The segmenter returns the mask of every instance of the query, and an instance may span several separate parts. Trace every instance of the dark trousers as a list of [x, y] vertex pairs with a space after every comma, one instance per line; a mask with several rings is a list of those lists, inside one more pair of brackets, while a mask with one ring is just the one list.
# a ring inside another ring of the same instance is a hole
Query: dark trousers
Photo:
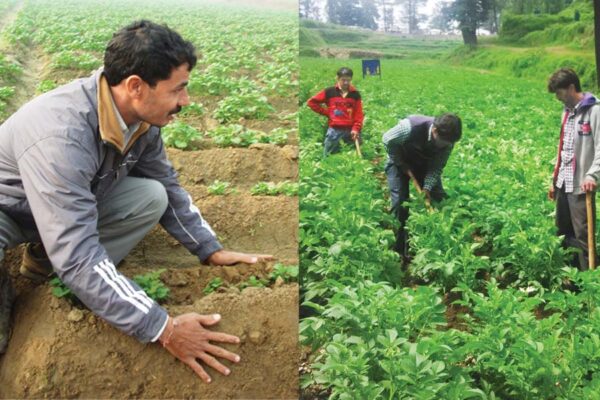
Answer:
[[[571, 263], [574, 267], [578, 268], [583, 271], [588, 269], [588, 262], [589, 258], [587, 234], [588, 227], [585, 194], [579, 194], [565, 193], [564, 188], [559, 189], [555, 187], [556, 205], [556, 225], [558, 230], [557, 235], [564, 235], [563, 248], [575, 248], [580, 250], [574, 257]], [[593, 222], [596, 220], [595, 197], [595, 191], [592, 197]], [[594, 265], [598, 265], [596, 259]]]
[[[409, 215], [408, 207], [402, 204], [409, 199], [409, 185], [410, 177], [397, 165], [388, 159], [385, 169], [390, 192], [391, 204], [391, 211], [400, 223], [399, 229], [396, 233], [396, 241], [394, 250], [404, 257], [408, 257], [408, 233], [405, 228], [406, 222]], [[432, 201], [440, 201], [447, 197], [441, 179], [430, 192]], [[421, 166], [411, 167], [411, 170], [422, 188], [425, 176], [425, 168]]]
[[[351, 128], [335, 128], [329, 127], [326, 133], [324, 142], [324, 146], [323, 157], [326, 157], [330, 154], [338, 153], [340, 150], [340, 140], [342, 140], [348, 145], [353, 144], [354, 142], [351, 137]], [[362, 140], [359, 136], [359, 144], [362, 144]]]

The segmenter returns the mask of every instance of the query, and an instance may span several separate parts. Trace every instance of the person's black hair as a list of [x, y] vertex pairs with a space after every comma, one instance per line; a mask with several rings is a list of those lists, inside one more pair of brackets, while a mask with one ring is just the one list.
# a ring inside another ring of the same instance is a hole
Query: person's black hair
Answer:
[[166, 26], [157, 24], [147, 20], [140, 20], [129, 25], [116, 32], [108, 44], [104, 56], [104, 73], [110, 86], [118, 85], [122, 80], [132, 75], [137, 75], [154, 88], [158, 81], [169, 79], [173, 69], [187, 63], [189, 71], [195, 66], [197, 59], [194, 46], [189, 41], [185, 41], [179, 34]]
[[337, 72], [337, 77], [339, 78], [344, 77], [348, 77], [352, 78], [353, 76], [353, 70], [347, 67], [341, 67]]
[[434, 120], [433, 125], [437, 130], [438, 135], [444, 140], [449, 141], [453, 143], [459, 141], [462, 135], [462, 124], [461, 120], [457, 115], [450, 113], [446, 113], [436, 117]]
[[576, 92], [580, 93], [582, 91], [579, 78], [574, 70], [570, 68], [560, 68], [553, 73], [549, 78], [548, 83], [548, 91], [551, 93], [556, 93], [557, 89], [566, 89], [572, 84], [574, 85]]

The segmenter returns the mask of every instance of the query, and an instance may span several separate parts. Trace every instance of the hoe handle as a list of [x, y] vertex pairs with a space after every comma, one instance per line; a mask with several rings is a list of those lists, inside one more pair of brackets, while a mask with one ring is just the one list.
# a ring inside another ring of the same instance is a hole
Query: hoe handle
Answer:
[[358, 139], [357, 139], [353, 142], [355, 142], [355, 145], [357, 153], [360, 158], [362, 158], [362, 154], [360, 149], [360, 145]]
[[586, 206], [587, 216], [588, 238], [588, 254], [589, 262], [588, 264], [590, 269], [595, 269], [596, 250], [595, 247], [595, 229], [593, 217], [592, 206], [592, 198], [593, 192], [586, 192]]

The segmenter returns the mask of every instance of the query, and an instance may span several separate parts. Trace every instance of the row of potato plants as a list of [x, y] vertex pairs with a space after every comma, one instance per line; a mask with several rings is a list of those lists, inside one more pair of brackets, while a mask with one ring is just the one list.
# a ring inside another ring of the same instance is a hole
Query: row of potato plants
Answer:
[[[295, 119], [293, 112], [278, 106], [287, 102], [295, 106], [295, 99], [289, 100], [289, 93], [296, 93], [298, 85], [298, 35], [294, 13], [250, 7], [200, 4], [182, 0], [171, 2], [160, 0], [150, 3], [139, 0], [120, 2], [64, 0], [58, 3], [48, 0], [31, 0], [26, 2], [16, 21], [7, 30], [8, 39], [15, 46], [27, 49], [38, 47], [49, 60], [37, 89], [38, 93], [47, 91], [78, 76], [85, 76], [102, 65], [103, 52], [114, 31], [132, 22], [132, 14], [137, 19], [145, 18], [160, 23], [165, 23], [176, 30], [195, 45], [199, 56], [197, 65], [190, 76], [189, 93], [196, 103], [194, 108], [180, 119], [187, 126], [198, 129], [203, 125], [198, 122], [209, 117], [225, 129], [241, 122], [271, 119], [282, 121], [283, 126], [288, 119]], [[189, 132], [179, 132], [175, 145], [181, 148], [190, 141]], [[262, 136], [274, 137], [281, 141], [276, 135], [266, 133]]]
[[[551, 175], [562, 106], [545, 89], [545, 82], [533, 82], [432, 63], [418, 66], [401, 61], [385, 61], [383, 78], [353, 79], [362, 95], [367, 119], [363, 132], [363, 160], [356, 157], [353, 148], [346, 148], [341, 154], [321, 160], [324, 120], [305, 108], [300, 113], [301, 138], [300, 241], [304, 311], [301, 327], [301, 341], [311, 349], [309, 373], [302, 379], [307, 390], [323, 387], [332, 398], [417, 398], [474, 398], [565, 399], [598, 398], [600, 349], [598, 296], [599, 272], [579, 272], [567, 266], [571, 255], [562, 249], [553, 224], [553, 204], [544, 198]], [[463, 138], [457, 145], [444, 172], [444, 185], [450, 196], [431, 213], [426, 212], [421, 199], [413, 192], [408, 223], [413, 260], [401, 277], [398, 257], [390, 251], [395, 221], [390, 221], [383, 168], [386, 160], [381, 135], [408, 114], [436, 115], [447, 111], [457, 113], [463, 120]], [[301, 102], [332, 82], [340, 60], [301, 59]], [[359, 61], [342, 61], [359, 72]]]

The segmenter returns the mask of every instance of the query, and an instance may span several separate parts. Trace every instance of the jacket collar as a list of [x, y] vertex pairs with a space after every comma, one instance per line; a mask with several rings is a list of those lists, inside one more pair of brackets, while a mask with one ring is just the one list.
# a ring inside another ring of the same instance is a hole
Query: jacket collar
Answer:
[[571, 110], [566, 107], [565, 106], [565, 111], [567, 112], [571, 111], [572, 112], [577, 113], [581, 110], [584, 110], [598, 103], [598, 99], [591, 93], [585, 91], [584, 96], [580, 102], [575, 106], [573, 110]]
[[98, 89], [97, 93], [99, 129], [101, 138], [104, 142], [111, 144], [123, 154], [129, 150], [138, 138], [149, 130], [150, 124], [146, 122], [142, 122], [137, 130], [133, 134], [126, 148], [125, 138], [118, 119], [117, 113], [107, 80], [101, 70], [96, 77], [97, 81]]

